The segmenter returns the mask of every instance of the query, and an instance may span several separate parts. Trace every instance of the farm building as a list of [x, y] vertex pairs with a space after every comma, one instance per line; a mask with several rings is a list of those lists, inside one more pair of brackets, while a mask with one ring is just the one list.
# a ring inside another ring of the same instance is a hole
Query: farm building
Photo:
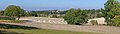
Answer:
[[92, 25], [94, 24], [90, 21], [96, 21], [97, 26], [98, 25], [103, 25], [108, 23], [105, 23], [105, 19], [106, 18], [103, 17], [99, 18], [89, 19], [87, 25]]

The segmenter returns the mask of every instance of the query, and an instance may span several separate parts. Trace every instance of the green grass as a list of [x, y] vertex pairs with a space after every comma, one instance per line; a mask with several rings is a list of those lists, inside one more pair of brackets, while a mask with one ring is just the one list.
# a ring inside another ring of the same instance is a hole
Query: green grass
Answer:
[[0, 17], [0, 20], [15, 20], [15, 18], [4, 17]]
[[[8, 32], [12, 32], [13, 32], [25, 34], [99, 34], [101, 33], [96, 33], [84, 32], [78, 32], [68, 31], [56, 30], [43, 29], [38, 29], [40, 30], [36, 29], [29, 30], [21, 29], [3, 29]], [[13, 34], [14, 33], [12, 33], [12, 34]]]

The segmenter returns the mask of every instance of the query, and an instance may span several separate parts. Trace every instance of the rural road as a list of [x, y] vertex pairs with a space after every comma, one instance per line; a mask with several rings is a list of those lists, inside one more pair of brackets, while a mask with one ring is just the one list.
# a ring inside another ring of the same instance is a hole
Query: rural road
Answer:
[[112, 34], [120, 34], [120, 27], [108, 26], [94, 26], [90, 25], [92, 26], [84, 25], [74, 25], [60, 24], [48, 24], [35, 22], [29, 22], [27, 23], [20, 23], [22, 24], [14, 23], [1, 23], [4, 24], [8, 24], [17, 25], [28, 26], [40, 28], [47, 29], [62, 30], [71, 31], [86, 32], [92, 32], [99, 33]]

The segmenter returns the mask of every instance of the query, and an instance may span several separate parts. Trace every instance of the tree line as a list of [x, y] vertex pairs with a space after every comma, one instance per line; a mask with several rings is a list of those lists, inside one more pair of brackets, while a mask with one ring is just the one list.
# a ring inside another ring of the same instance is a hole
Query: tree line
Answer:
[[68, 10], [67, 11], [67, 12], [64, 17], [64, 18], [68, 23], [69, 24], [75, 24], [80, 25], [78, 24], [83, 24], [87, 23], [88, 19], [99, 18], [100, 17], [104, 17], [103, 13], [101, 13], [105, 10], [103, 9], [88, 9], [90, 10], [86, 9], [83, 10], [79, 8], [77, 9], [72, 8]]
[[96, 18], [103, 17], [107, 20], [104, 21], [108, 24], [106, 25], [116, 26], [120, 26], [120, 20], [119, 22], [120, 18], [120, 2], [119, 4], [118, 0], [106, 0], [108, 1], [104, 4], [104, 8], [98, 9], [92, 9], [88, 10], [84, 9], [86, 10], [81, 10], [80, 8], [76, 9], [72, 8], [68, 10], [67, 11], [66, 15], [64, 17], [65, 21], [69, 22], [67, 23], [70, 24], [83, 24], [87, 23], [88, 19]]
[[27, 17], [31, 16], [38, 17], [47, 17], [52, 14], [65, 14], [66, 12], [67, 11], [63, 11], [55, 12], [58, 10], [50, 10], [38, 11], [27, 11], [23, 9], [19, 6], [14, 5], [10, 5], [7, 7], [5, 8], [7, 9], [0, 11], [0, 16], [8, 16], [12, 18], [18, 18], [18, 21], [20, 17]]

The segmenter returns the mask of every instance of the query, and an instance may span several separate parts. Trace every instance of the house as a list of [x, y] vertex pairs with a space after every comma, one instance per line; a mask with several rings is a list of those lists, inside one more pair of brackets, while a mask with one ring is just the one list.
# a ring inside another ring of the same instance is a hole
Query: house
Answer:
[[105, 23], [105, 19], [106, 18], [102, 17], [100, 18], [89, 19], [87, 25], [94, 25], [90, 22], [93, 20], [96, 20], [98, 25], [103, 25], [108, 23]]

